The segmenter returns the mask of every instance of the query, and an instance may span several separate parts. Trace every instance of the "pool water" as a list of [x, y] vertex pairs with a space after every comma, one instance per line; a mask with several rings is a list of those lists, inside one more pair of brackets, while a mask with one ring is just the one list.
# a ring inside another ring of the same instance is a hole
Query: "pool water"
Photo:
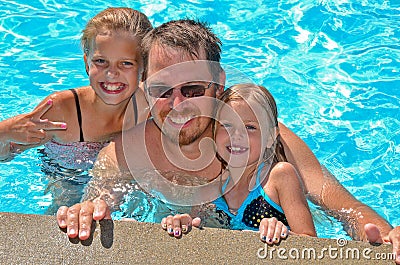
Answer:
[[[280, 120], [302, 138], [310, 147], [319, 159], [357, 199], [367, 204], [394, 225], [400, 225], [400, 100], [400, 2], [396, 0], [355, 0], [227, 1], [171, 1], [161, 0], [121, 1], [115, 0], [112, 6], [128, 6], [146, 13], [155, 26], [170, 20], [189, 17], [208, 22], [223, 42], [222, 62], [239, 70], [270, 90], [278, 103]], [[80, 34], [87, 21], [98, 12], [110, 5], [107, 1], [100, 0], [92, 2], [43, 0], [39, 1], [20, 1], [0, 0], [0, 87], [0, 120], [4, 119], [33, 109], [44, 97], [53, 92], [88, 84], [79, 43]], [[51, 195], [44, 192], [48, 180], [41, 171], [40, 160], [37, 150], [33, 149], [22, 154], [9, 163], [0, 164], [0, 212], [10, 212], [44, 214], [52, 199]], [[316, 223], [318, 235], [322, 237], [337, 237], [346, 235], [340, 223], [313, 208], [314, 215], [320, 215]]]

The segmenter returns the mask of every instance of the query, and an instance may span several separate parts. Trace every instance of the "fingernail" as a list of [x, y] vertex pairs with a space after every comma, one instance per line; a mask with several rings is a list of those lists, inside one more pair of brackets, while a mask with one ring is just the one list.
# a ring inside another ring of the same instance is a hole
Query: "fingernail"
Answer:
[[80, 232], [80, 237], [88, 235], [86, 234], [88, 233], [84, 230]]
[[286, 237], [286, 234], [284, 233], [281, 234], [282, 237]]
[[50, 98], [47, 102], [48, 105], [51, 105], [53, 102], [52, 98], [51, 100]]
[[268, 240], [267, 239], [267, 237], [265, 236], [261, 236], [261, 240], [264, 241]]
[[173, 228], [172, 227], [168, 227], [167, 230], [168, 233], [173, 233]]
[[277, 242], [278, 240], [277, 236], [276, 238], [275, 236], [274, 241]]
[[269, 237], [267, 241], [269, 242], [272, 242], [272, 239], [270, 238]]
[[67, 125], [68, 124], [65, 123], [61, 124], [61, 128], [64, 129], [68, 128], [67, 127]]
[[75, 234], [75, 230], [74, 229], [70, 229], [69, 232], [69, 234]]
[[162, 226], [163, 229], [166, 229], [167, 227], [166, 223], [163, 223]]
[[182, 232], [187, 232], [187, 228], [188, 229], [186, 225], [182, 225]]
[[174, 233], [175, 236], [179, 236], [180, 234], [180, 230], [175, 230]]

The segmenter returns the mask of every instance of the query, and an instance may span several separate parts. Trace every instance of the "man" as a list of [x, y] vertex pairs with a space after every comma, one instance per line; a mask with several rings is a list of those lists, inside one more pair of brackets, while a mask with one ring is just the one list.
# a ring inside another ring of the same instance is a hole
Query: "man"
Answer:
[[[200, 23], [189, 20], [180, 20], [166, 23], [152, 30], [143, 41], [145, 71], [144, 86], [151, 107], [152, 119], [120, 134], [99, 156], [99, 162], [105, 159], [120, 170], [130, 169], [133, 173], [142, 168], [155, 168], [161, 171], [178, 171], [195, 175], [208, 180], [213, 180], [221, 173], [221, 164], [206, 139], [212, 139], [212, 119], [215, 100], [224, 89], [225, 74], [219, 64], [220, 58], [220, 41], [207, 27]], [[358, 201], [327, 172], [323, 172], [321, 166], [311, 151], [300, 138], [283, 125], [279, 124], [281, 137], [288, 160], [295, 165], [304, 184], [306, 193], [312, 201], [326, 209], [337, 214], [337, 219], [352, 225], [349, 232], [353, 238], [380, 242], [384, 240], [393, 244], [395, 252], [400, 255], [400, 226], [394, 229], [372, 209]], [[92, 221], [110, 217], [110, 210], [102, 196], [92, 201], [86, 201], [68, 208], [60, 207], [57, 216], [59, 226], [67, 229], [68, 237], [78, 237], [82, 240], [88, 238]], [[163, 178], [156, 178], [153, 184]], [[139, 177], [139, 182], [147, 180]], [[210, 199], [214, 196], [211, 191]]]

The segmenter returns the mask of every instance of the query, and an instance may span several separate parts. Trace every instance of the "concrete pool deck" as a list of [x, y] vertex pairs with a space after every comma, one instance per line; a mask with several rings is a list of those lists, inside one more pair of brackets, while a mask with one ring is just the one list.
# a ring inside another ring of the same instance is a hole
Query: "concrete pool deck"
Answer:
[[56, 220], [54, 216], [16, 214], [12, 213], [0, 213], [1, 236], [0, 243], [0, 264], [131, 264], [270, 264], [271, 262], [281, 264], [295, 263], [300, 264], [364, 264], [368, 263], [379, 264], [395, 264], [386, 257], [392, 250], [390, 245], [383, 245], [373, 246], [368, 243], [354, 241], [338, 242], [334, 239], [322, 239], [293, 236], [282, 242], [279, 246], [267, 247], [259, 241], [257, 233], [245, 231], [235, 231], [207, 228], [201, 230], [195, 229], [188, 234], [179, 239], [172, 238], [156, 224], [118, 221], [103, 221], [97, 224], [90, 239], [83, 241], [68, 239], [65, 233], [57, 227]]

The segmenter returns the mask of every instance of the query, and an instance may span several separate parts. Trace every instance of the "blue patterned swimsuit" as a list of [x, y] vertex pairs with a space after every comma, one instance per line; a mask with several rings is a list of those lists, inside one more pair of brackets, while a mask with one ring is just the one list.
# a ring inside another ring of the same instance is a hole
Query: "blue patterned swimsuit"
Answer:
[[[256, 185], [246, 198], [238, 210], [236, 214], [231, 213], [225, 200], [222, 196], [218, 198], [213, 202], [216, 206], [216, 211], [222, 211], [226, 214], [232, 229], [245, 230], [245, 229], [258, 230], [260, 223], [263, 218], [268, 218], [275, 217], [288, 227], [288, 223], [286, 217], [281, 207], [270, 199], [264, 190], [260, 183], [260, 176], [261, 170], [264, 164], [261, 164], [258, 169], [256, 179]], [[222, 188], [222, 192], [224, 192], [230, 180], [229, 176]]]

